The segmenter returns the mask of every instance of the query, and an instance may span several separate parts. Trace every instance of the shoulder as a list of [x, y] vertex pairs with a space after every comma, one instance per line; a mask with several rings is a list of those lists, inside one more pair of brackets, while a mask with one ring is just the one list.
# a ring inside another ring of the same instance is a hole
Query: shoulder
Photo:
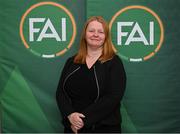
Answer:
[[121, 59], [118, 55], [114, 55], [111, 59], [105, 62], [106, 63], [111, 65], [114, 64], [121, 64], [122, 65], [123, 64]]
[[80, 64], [74, 62], [74, 59], [76, 55], [74, 55], [70, 57], [66, 60], [65, 67], [63, 67], [69, 70], [72, 70], [80, 66]]
[[66, 60], [66, 64], [73, 63], [74, 61], [74, 59], [76, 55], [74, 55], [70, 57]]
[[123, 67], [123, 63], [121, 59], [118, 55], [115, 55], [113, 59], [113, 64], [116, 64]]
[[74, 56], [72, 56], [68, 58], [65, 63], [64, 68], [68, 68], [72, 65], [74, 60]]
[[121, 76], [126, 79], [126, 74], [125, 69], [123, 63], [121, 59], [118, 55], [115, 55], [111, 60], [109, 66], [109, 72], [115, 76], [117, 74], [121, 74], [118, 76]]
[[114, 72], [119, 71], [123, 71], [124, 72], [125, 71], [123, 63], [121, 59], [118, 55], [114, 55], [112, 59], [108, 61], [107, 61], [106, 65], [109, 71], [113, 71]]
[[118, 55], [114, 55], [112, 59], [112, 60], [116, 62], [120, 62], [121, 61], [122, 62], [120, 57]]

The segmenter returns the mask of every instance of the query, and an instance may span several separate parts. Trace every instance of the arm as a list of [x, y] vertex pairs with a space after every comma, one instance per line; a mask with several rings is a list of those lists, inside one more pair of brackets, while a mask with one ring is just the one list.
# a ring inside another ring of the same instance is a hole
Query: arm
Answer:
[[[81, 114], [76, 112], [75, 111], [72, 106], [71, 101], [71, 100], [68, 96], [67, 92], [63, 90], [64, 81], [66, 76], [65, 76], [67, 72], [67, 70], [72, 61], [71, 60], [73, 59], [68, 59], [67, 62], [66, 62], [62, 72], [61, 75], [60, 79], [56, 93], [56, 98], [58, 106], [61, 112], [62, 116], [64, 120], [63, 121], [67, 120], [69, 122], [64, 122], [65, 124], [70, 126], [72, 123], [74, 129], [74, 127], [78, 129], [82, 127], [83, 127], [83, 122], [81, 118], [84, 118], [84, 115]], [[69, 124], [66, 124], [67, 123]]]
[[74, 110], [71, 104], [71, 102], [70, 98], [68, 98], [67, 94], [63, 89], [63, 84], [65, 77], [66, 71], [67, 73], [67, 69], [69, 66], [70, 62], [72, 62], [70, 58], [66, 61], [66, 62], [61, 74], [60, 80], [58, 84], [58, 87], [56, 93], [56, 97], [57, 103], [63, 117], [63, 118], [67, 118], [67, 116], [74, 112]]
[[114, 57], [112, 60], [111, 66], [109, 70], [110, 72], [110, 77], [108, 80], [110, 86], [108, 88], [108, 93], [100, 98], [99, 99], [96, 103], [91, 104], [89, 107], [82, 112], [85, 116], [85, 118], [83, 119], [85, 127], [86, 126], [90, 126], [95, 123], [101, 120], [109, 114], [117, 107], [121, 100], [123, 96], [125, 88], [126, 82], [126, 78], [125, 71], [123, 65], [121, 61], [118, 57]]

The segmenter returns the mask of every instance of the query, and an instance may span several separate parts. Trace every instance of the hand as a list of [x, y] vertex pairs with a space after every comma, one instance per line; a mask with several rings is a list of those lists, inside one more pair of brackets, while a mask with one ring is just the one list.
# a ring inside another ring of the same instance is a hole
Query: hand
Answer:
[[71, 126], [72, 131], [76, 134], [78, 134], [78, 130], [72, 125]]
[[73, 126], [74, 128], [78, 130], [82, 128], [84, 125], [83, 121], [84, 120], [80, 119], [85, 117], [83, 114], [76, 112], [73, 113], [68, 116], [68, 118], [70, 122]]

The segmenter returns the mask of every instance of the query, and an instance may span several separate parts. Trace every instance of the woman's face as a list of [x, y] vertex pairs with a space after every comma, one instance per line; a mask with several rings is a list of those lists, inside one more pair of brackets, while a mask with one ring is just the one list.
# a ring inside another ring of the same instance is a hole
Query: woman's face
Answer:
[[88, 25], [86, 31], [86, 35], [85, 37], [87, 44], [89, 47], [98, 48], [102, 46], [105, 40], [105, 35], [103, 27], [103, 25], [99, 22], [95, 20], [93, 21], [91, 21]]

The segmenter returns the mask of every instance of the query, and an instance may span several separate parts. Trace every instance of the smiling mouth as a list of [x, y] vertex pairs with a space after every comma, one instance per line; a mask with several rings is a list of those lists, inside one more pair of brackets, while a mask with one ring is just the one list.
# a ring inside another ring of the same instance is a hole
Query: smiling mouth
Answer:
[[95, 39], [90, 39], [93, 41], [99, 41], [101, 40]]

